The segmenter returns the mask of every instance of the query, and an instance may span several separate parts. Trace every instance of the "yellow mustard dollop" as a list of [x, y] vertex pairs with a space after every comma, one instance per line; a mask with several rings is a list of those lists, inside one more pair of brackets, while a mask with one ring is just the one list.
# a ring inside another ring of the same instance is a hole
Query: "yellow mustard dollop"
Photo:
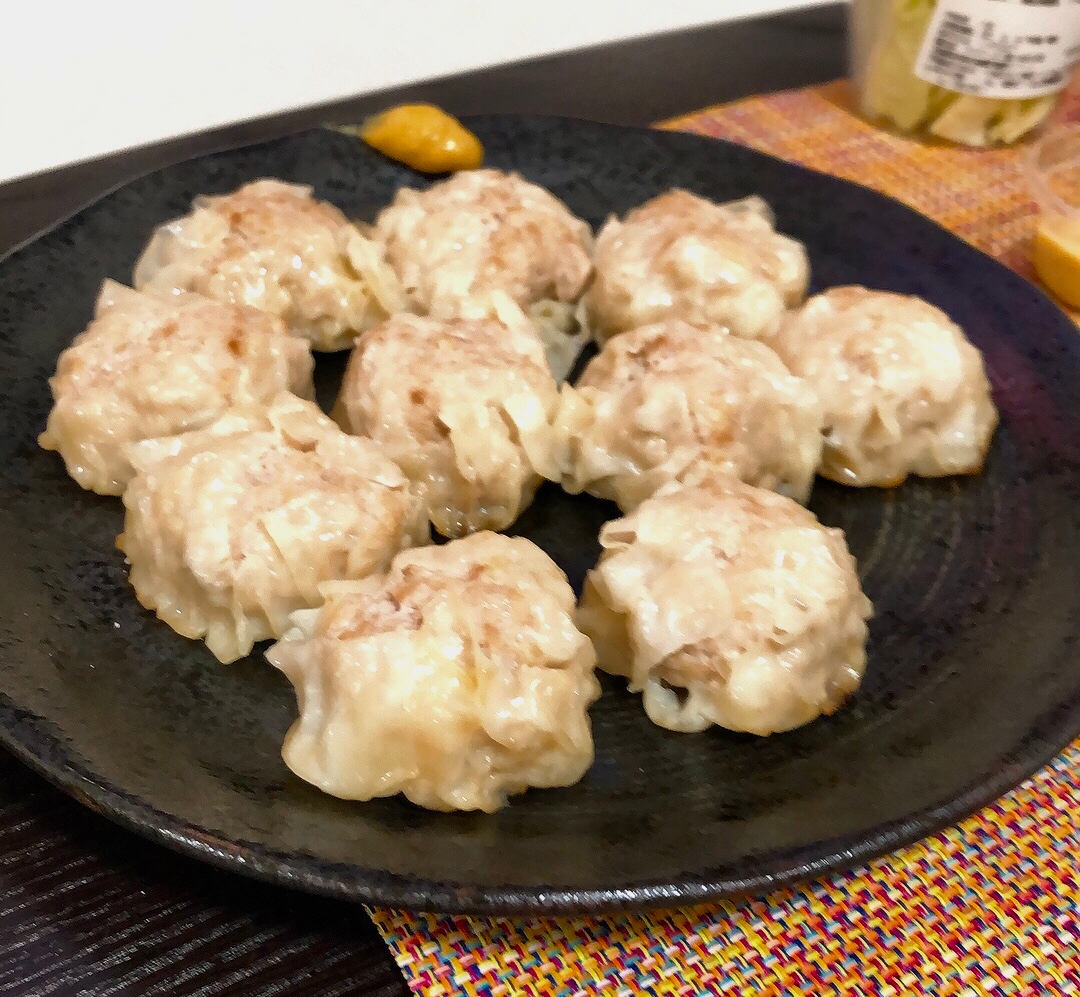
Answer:
[[391, 108], [366, 120], [355, 132], [364, 142], [385, 155], [421, 172], [438, 173], [479, 168], [483, 161], [483, 148], [479, 139], [456, 119], [435, 106], [426, 104], [410, 104]]

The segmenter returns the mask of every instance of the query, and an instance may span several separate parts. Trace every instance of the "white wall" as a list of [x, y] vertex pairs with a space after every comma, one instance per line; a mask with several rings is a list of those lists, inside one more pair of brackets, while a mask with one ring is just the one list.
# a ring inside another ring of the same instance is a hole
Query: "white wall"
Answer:
[[0, 36], [0, 181], [182, 134], [438, 76], [596, 44], [818, 3], [824, 0], [326, 0], [34, 0], [7, 0]]

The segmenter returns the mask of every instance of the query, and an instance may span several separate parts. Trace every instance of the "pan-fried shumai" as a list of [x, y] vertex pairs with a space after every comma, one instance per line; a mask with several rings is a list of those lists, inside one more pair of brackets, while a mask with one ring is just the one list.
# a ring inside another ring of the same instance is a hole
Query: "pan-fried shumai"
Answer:
[[574, 596], [564, 574], [529, 540], [482, 532], [463, 539], [399, 554], [386, 575], [325, 585], [323, 607], [295, 614], [293, 628], [268, 653], [268, 659], [285, 673], [296, 688], [300, 716], [286, 736], [282, 756], [294, 773], [334, 796], [364, 800], [401, 793], [418, 805], [439, 810], [497, 810], [511, 795], [532, 787], [567, 786], [579, 781], [594, 759], [588, 707], [599, 695], [592, 644], [573, 624]]
[[560, 459], [563, 486], [572, 493], [583, 491], [616, 501], [625, 513], [669, 481], [680, 479], [701, 463], [805, 502], [810, 492], [821, 451], [820, 404], [814, 392], [788, 371], [774, 352], [764, 344], [727, 335], [722, 329], [695, 327], [679, 320], [669, 320], [613, 337], [590, 363], [574, 388], [564, 388], [556, 435], [563, 443]]
[[286, 394], [267, 404], [232, 409], [207, 428], [178, 436], [136, 444], [129, 453], [137, 473], [124, 495], [126, 514], [123, 534], [117, 541], [130, 562], [130, 578], [141, 603], [184, 636], [203, 639], [220, 661], [229, 662], [250, 652], [255, 641], [281, 636], [293, 611], [320, 603], [319, 585], [327, 580], [360, 578], [385, 569], [399, 550], [429, 541], [427, 522], [400, 469], [371, 442], [347, 435], [311, 403]]
[[281, 390], [312, 398], [312, 358], [307, 343], [290, 336], [279, 319], [249, 307], [223, 304], [195, 294], [164, 296], [139, 292], [107, 280], [100, 291], [94, 320], [61, 355], [50, 384], [55, 402], [39, 445], [60, 452], [70, 475], [83, 487], [104, 494], [121, 494], [133, 474], [125, 449], [138, 440], [175, 434], [205, 426], [231, 406], [273, 399]]
[[631, 691], [642, 691], [645, 711], [656, 724], [675, 731], [701, 731], [712, 725], [762, 735], [788, 730], [835, 711], [859, 685], [866, 664], [867, 619], [871, 612], [841, 530], [823, 527], [809, 511], [787, 498], [722, 476], [706, 475], [689, 485], [669, 485], [627, 517], [607, 523], [600, 533], [604, 554], [587, 579], [578, 615], [578, 626], [593, 640], [601, 669], [627, 678]]
[[452, 538], [484, 529], [500, 530], [510, 525], [530, 502], [542, 478], [558, 478], [556, 459], [559, 445], [554, 424], [558, 408], [559, 390], [546, 364], [543, 347], [531, 325], [507, 325], [495, 319], [437, 319], [401, 314], [365, 334], [358, 343], [345, 374], [334, 417], [350, 432], [373, 438], [412, 480], [437, 531]]
[[843, 484], [894, 486], [911, 474], [932, 477], [979, 472], [998, 421], [981, 355], [945, 313], [919, 298], [858, 287], [838, 287], [816, 296], [786, 318], [772, 344], [790, 369], [817, 390], [824, 406], [824, 447], [820, 474]]

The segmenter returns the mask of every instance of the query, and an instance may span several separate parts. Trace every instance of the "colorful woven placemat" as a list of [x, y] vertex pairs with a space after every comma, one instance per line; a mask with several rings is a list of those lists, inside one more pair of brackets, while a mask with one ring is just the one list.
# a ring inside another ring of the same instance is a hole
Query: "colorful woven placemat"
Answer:
[[[1031, 780], [958, 826], [854, 871], [763, 897], [684, 910], [609, 917], [517, 919], [416, 915], [380, 909], [370, 911], [414, 992], [426, 996], [540, 997], [727, 994], [784, 997], [796, 994], [898, 997], [920, 994], [948, 997], [1080, 994], [1080, 744], [1079, 740]], [[845, 87], [835, 86], [768, 96], [705, 111], [662, 126], [731, 139], [877, 188], [908, 203], [1026, 275], [1036, 209], [1021, 174], [1021, 150], [979, 152], [924, 145], [868, 127], [848, 112]], [[1080, 117], [1080, 90], [1063, 102], [1062, 116]]]

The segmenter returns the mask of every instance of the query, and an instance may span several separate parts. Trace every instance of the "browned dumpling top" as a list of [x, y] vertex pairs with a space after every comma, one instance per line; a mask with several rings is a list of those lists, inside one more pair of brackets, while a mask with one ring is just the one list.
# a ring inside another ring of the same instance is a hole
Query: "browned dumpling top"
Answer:
[[490, 316], [501, 297], [510, 301], [536, 322], [556, 377], [564, 378], [585, 338], [576, 316], [576, 307], [592, 271], [590, 228], [548, 191], [515, 174], [485, 169], [461, 172], [422, 191], [403, 187], [377, 220], [376, 229], [385, 244], [387, 256], [416, 312], [440, 318]]
[[821, 408], [815, 393], [789, 372], [774, 352], [764, 344], [727, 335], [723, 329], [693, 326], [680, 320], [667, 320], [613, 337], [590, 363], [575, 388], [564, 388], [556, 435], [563, 443], [560, 460], [563, 487], [574, 493], [583, 491], [615, 501], [627, 512], [667, 482], [682, 479], [690, 468], [703, 464], [756, 485], [775, 489], [804, 502], [809, 496], [821, 451]]
[[771, 213], [759, 198], [722, 205], [682, 190], [672, 190], [629, 212], [623, 219], [612, 218], [603, 226], [596, 240], [594, 279], [585, 299], [588, 322], [597, 341], [602, 344], [612, 336], [661, 320], [678, 319], [693, 323], [725, 326], [738, 337], [759, 338], [773, 334], [785, 309], [801, 302], [806, 293], [809, 269], [805, 248], [797, 241], [774, 230]]
[[294, 334], [309, 340], [314, 350], [339, 350], [349, 347], [360, 332], [405, 306], [399, 286], [376, 241], [347, 219], [334, 205], [314, 199], [311, 188], [268, 178], [247, 184], [229, 195], [197, 197], [191, 212], [158, 228], [135, 267], [134, 286], [195, 291], [220, 300], [259, 308], [283, 319]]

